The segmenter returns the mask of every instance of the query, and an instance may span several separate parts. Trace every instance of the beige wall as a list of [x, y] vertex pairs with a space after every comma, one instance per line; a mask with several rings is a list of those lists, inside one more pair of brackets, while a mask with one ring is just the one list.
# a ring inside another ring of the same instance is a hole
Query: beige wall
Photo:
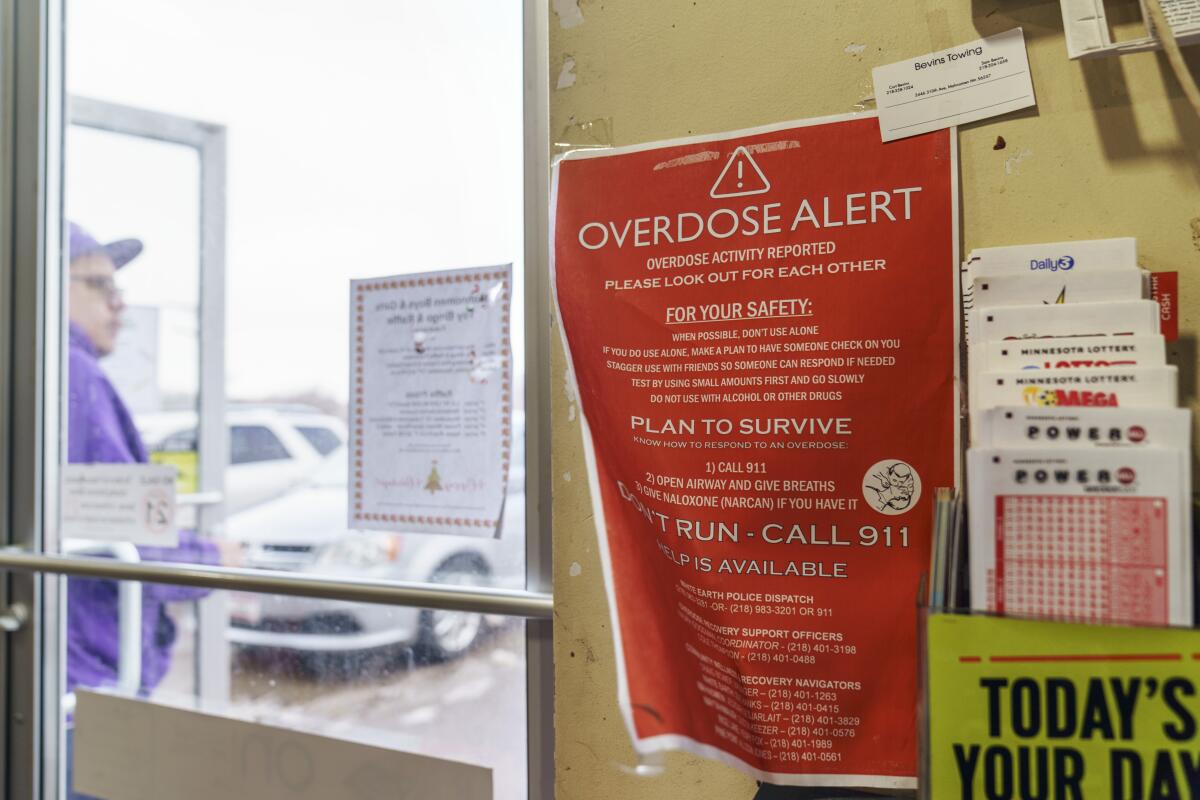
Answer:
[[[1121, 235], [1136, 235], [1144, 268], [1181, 271], [1183, 339], [1175, 349], [1186, 403], [1196, 406], [1196, 344], [1200, 291], [1200, 121], [1189, 107], [1162, 57], [1148, 54], [1083, 63], [1067, 61], [1058, 2], [1047, 0], [579, 0], [550, 0], [551, 132], [558, 151], [578, 145], [627, 144], [858, 110], [871, 105], [871, 67], [1019, 26], [1025, 29], [1038, 107], [961, 129], [962, 247]], [[749, 798], [755, 786], [734, 770], [691, 757], [671, 756], [660, 778], [635, 777], [628, 770], [637, 763], [616, 704], [613, 650], [580, 441], [578, 410], [568, 392], [561, 349], [553, 363], [556, 713], [558, 799]], [[1137, 12], [1134, 0], [1108, 0], [1109, 9]], [[1200, 51], [1192, 62], [1200, 75]]]

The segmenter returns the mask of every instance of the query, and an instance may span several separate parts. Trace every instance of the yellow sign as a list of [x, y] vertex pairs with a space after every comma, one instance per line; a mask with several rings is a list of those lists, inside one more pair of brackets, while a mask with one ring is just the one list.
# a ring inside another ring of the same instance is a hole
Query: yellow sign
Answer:
[[977, 616], [930, 615], [928, 627], [930, 797], [939, 800], [1017, 800], [1177, 800], [1200, 797], [1200, 750], [1197, 739], [1197, 721], [1200, 716], [1200, 630], [1079, 625]]
[[150, 452], [149, 457], [151, 463], [173, 466], [177, 468], [176, 483], [176, 494], [192, 494], [198, 492], [198, 454], [194, 451], [165, 451], [163, 452]]

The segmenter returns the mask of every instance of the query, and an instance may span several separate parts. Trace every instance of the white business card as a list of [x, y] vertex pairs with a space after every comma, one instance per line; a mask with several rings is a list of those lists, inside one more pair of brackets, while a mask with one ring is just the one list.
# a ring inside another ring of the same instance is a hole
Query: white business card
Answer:
[[873, 69], [872, 73], [882, 141], [890, 141], [983, 119], [1036, 105], [1022, 29], [1016, 28], [1004, 33]]
[[62, 538], [127, 542], [137, 544], [173, 547], [178, 545], [178, 533], [176, 525], [175, 471], [174, 467], [136, 463], [106, 463], [102, 464], [69, 464], [62, 467], [62, 492], [61, 534]]

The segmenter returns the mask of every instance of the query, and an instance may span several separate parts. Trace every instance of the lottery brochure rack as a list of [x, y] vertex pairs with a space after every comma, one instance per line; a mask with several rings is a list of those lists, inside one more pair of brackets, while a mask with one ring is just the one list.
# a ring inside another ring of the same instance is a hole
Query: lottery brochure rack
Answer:
[[1162, 321], [1156, 277], [1138, 267], [1136, 239], [1124, 238], [986, 248], [971, 252], [961, 270], [966, 409], [966, 473], [963, 494], [946, 489], [935, 492], [932, 550], [923, 627], [922, 797], [1034, 797], [1135, 798], [1200, 796], [1200, 758], [1195, 758], [1196, 720], [1200, 718], [1200, 632], [1193, 630], [1195, 594], [1191, 480], [1191, 412], [1178, 407], [1178, 370], [1166, 360], [1171, 333]]

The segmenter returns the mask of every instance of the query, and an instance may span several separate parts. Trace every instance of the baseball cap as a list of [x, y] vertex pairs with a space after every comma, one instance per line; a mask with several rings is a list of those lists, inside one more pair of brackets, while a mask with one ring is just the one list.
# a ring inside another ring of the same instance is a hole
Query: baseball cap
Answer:
[[69, 222], [69, 260], [73, 261], [83, 256], [98, 252], [102, 252], [112, 260], [116, 268], [121, 268], [139, 255], [143, 249], [143, 244], [139, 239], [130, 238], [114, 241], [107, 244], [102, 244], [87, 231], [75, 222]]

